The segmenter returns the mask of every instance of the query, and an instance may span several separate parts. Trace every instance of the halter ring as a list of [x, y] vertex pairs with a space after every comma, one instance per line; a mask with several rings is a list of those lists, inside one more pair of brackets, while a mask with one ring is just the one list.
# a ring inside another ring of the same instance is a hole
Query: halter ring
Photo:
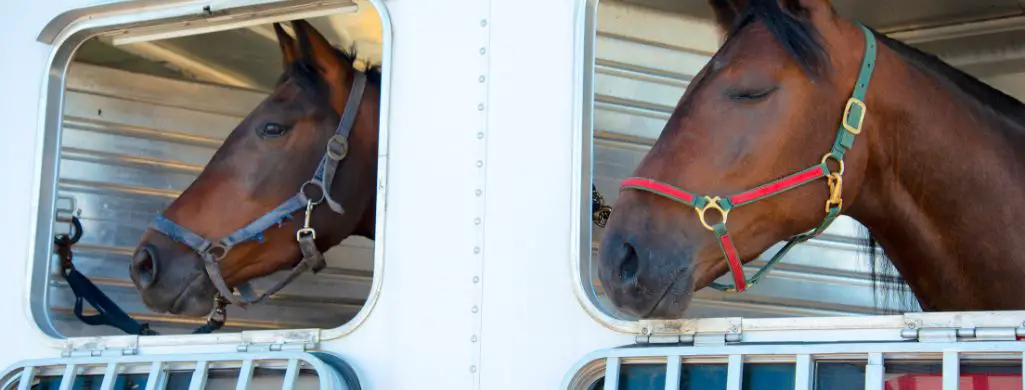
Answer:
[[[826, 164], [827, 160], [831, 159], [835, 161], [839, 164], [839, 171], [836, 173], [843, 176], [845, 169], [844, 161], [840, 158], [834, 156], [832, 152], [826, 154], [822, 157], [821, 162], [822, 164]], [[826, 165], [826, 168], [828, 172], [828, 165]]]
[[[319, 204], [325, 199], [326, 195], [326, 191], [320, 181], [308, 180], [301, 185], [299, 191], [302, 195], [306, 198], [307, 202], [312, 202], [312, 204]], [[311, 197], [307, 191], [310, 186], [314, 186], [319, 192], [319, 196], [315, 198]]]
[[714, 228], [707, 223], [705, 216], [706, 212], [710, 209], [717, 210], [720, 214], [722, 220], [719, 224], [726, 224], [729, 212], [729, 211], [722, 208], [719, 204], [720, 196], [713, 197], [705, 196], [706, 204], [702, 207], [695, 207], [699, 217], [700, 222], [708, 231], [714, 231]]
[[208, 255], [212, 257], [213, 261], [216, 262], [224, 258], [228, 252], [228, 248], [221, 244], [217, 243], [212, 243], [204, 252]]

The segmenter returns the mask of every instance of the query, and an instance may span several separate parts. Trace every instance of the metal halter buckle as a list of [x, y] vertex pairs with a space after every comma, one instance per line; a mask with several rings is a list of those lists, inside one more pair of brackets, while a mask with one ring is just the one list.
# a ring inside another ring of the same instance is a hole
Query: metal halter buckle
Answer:
[[347, 155], [348, 147], [348, 143], [347, 138], [340, 134], [336, 134], [330, 138], [326, 146], [326, 153], [332, 160], [342, 160]]
[[[860, 134], [865, 116], [867, 112], [867, 107], [861, 100], [854, 97], [848, 98], [842, 118], [842, 125], [846, 130], [855, 135]], [[848, 120], [852, 106], [857, 106], [860, 108], [856, 127], [850, 125]]]
[[314, 204], [311, 200], [307, 200], [307, 202], [305, 210], [304, 223], [303, 227], [297, 230], [296, 235], [296, 240], [301, 241], [303, 237], [309, 236], [312, 239], [316, 240], [316, 232], [310, 225], [312, 210]]
[[842, 209], [843, 202], [842, 197], [843, 180], [841, 175], [837, 173], [831, 173], [827, 178], [827, 184], [828, 184], [830, 193], [829, 198], [826, 202], [825, 209], [827, 213], [830, 212], [831, 206], [835, 206]]

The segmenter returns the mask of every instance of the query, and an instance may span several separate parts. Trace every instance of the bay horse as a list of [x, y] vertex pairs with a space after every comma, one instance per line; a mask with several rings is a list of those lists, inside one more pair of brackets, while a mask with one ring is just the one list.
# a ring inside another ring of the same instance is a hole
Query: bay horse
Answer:
[[[191, 185], [158, 216], [143, 235], [130, 264], [131, 277], [146, 306], [154, 311], [198, 317], [213, 311], [216, 295], [241, 307], [263, 300], [308, 269], [315, 273], [326, 265], [322, 253], [351, 235], [374, 239], [380, 88], [381, 76], [377, 66], [358, 71], [354, 67], [355, 54], [338, 50], [305, 20], [291, 21], [294, 39], [276, 22], [274, 27], [283, 59], [284, 71], [272, 93], [237, 125]], [[257, 298], [248, 281], [287, 268], [293, 269], [287, 277]]]
[[[642, 318], [681, 318], [696, 290], [708, 286], [730, 292], [743, 292], [794, 245], [820, 234], [838, 214], [848, 215], [866, 227], [915, 294], [923, 311], [1025, 310], [1025, 162], [1025, 105], [934, 57], [838, 15], [827, 0], [709, 0], [725, 41], [691, 82], [656, 141], [629, 178], [623, 181], [601, 241], [596, 269], [612, 303], [625, 314]], [[749, 280], [741, 266], [789, 236], [789, 243]], [[732, 272], [732, 284], [714, 284], [714, 280]]]

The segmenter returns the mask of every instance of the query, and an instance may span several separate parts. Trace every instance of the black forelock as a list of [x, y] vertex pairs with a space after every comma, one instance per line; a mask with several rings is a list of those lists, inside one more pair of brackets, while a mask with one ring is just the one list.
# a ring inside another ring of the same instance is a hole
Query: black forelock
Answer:
[[822, 44], [820, 36], [808, 16], [808, 10], [798, 8], [785, 10], [781, 8], [779, 0], [750, 0], [746, 9], [742, 11], [726, 34], [727, 40], [754, 22], [759, 21], [769, 31], [776, 40], [803, 69], [811, 75], [817, 74], [823, 65], [828, 63], [827, 56]]

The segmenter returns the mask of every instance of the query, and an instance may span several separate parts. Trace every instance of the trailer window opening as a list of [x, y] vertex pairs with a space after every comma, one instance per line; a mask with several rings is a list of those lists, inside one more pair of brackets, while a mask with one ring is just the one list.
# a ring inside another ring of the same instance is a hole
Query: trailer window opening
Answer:
[[[327, 113], [334, 108], [319, 93], [341, 88], [320, 75], [295, 73], [306, 62], [327, 59], [365, 75], [358, 110], [348, 110], [360, 117], [344, 135], [351, 141], [336, 169], [361, 181], [334, 186], [322, 202], [314, 203], [312, 225], [322, 237], [348, 236], [322, 253], [327, 264], [316, 273], [304, 272], [267, 299], [243, 309], [226, 303], [226, 322], [215, 333], [281, 329], [326, 329], [325, 338], [347, 333], [367, 316], [381, 282], [375, 269], [383, 260], [380, 254], [383, 187], [376, 184], [384, 181], [387, 120], [366, 120], [362, 116], [386, 113], [388, 54], [391, 46], [387, 14], [378, 0], [353, 0], [349, 3], [313, 4], [330, 12], [292, 6], [302, 12], [277, 18], [281, 31], [269, 22], [189, 35], [178, 34], [167, 21], [153, 20], [154, 27], [142, 26], [121, 34], [101, 34], [80, 44], [67, 67], [60, 96], [48, 96], [48, 105], [61, 107], [53, 158], [58, 171], [52, 183], [43, 180], [41, 208], [53, 198], [50, 220], [40, 220], [37, 240], [53, 241], [55, 235], [81, 236], [71, 245], [73, 269], [89, 280], [132, 319], [162, 335], [191, 333], [216, 315], [215, 282], [198, 253], [189, 254], [181, 239], [152, 229], [159, 214], [212, 243], [256, 220], [300, 191], [300, 185], [310, 179], [322, 154], [338, 141], [327, 133], [338, 131], [343, 112]], [[218, 266], [226, 283], [250, 281], [257, 296], [285, 279], [300, 258], [306, 258], [296, 242], [296, 230], [304, 226], [302, 206], [229, 248]], [[63, 273], [70, 269], [61, 258], [61, 244], [48, 253], [36, 253], [31, 304], [36, 323], [51, 337], [119, 336], [127, 333], [113, 326], [89, 326], [75, 316], [76, 292]], [[316, 137], [316, 152], [272, 164], [271, 157], [293, 150], [274, 143], [310, 122], [285, 122], [305, 117], [330, 118], [305, 129]], [[273, 118], [281, 134], [249, 133], [268, 118]], [[242, 263], [273, 262], [274, 273], [246, 271]], [[327, 203], [340, 200], [343, 191], [360, 191], [357, 204], [347, 199], [343, 210]], [[340, 230], [324, 221], [356, 217], [356, 228]], [[225, 156], [217, 168], [204, 174], [215, 178], [199, 182], [200, 175], [217, 153]], [[307, 35], [311, 42], [326, 42], [310, 54], [298, 49]], [[186, 191], [194, 192], [171, 212], [168, 207]], [[291, 39], [291, 53], [279, 43], [282, 32]], [[86, 299], [82, 316], [98, 315]], [[253, 19], [265, 20], [271, 9], [257, 10]], [[221, 150], [236, 127], [235, 145]], [[245, 156], [246, 149], [263, 151], [263, 156]], [[256, 110], [251, 126], [242, 120]], [[378, 145], [378, 150], [362, 150], [360, 145]], [[159, 287], [165, 290], [147, 293], [138, 290]], [[280, 85], [289, 76], [294, 87]], [[251, 161], [239, 165], [224, 159]], [[264, 100], [280, 92], [280, 99]], [[357, 84], [345, 84], [346, 93]], [[289, 108], [292, 116], [279, 115]]]
[[[721, 36], [712, 21], [688, 15], [660, 11], [637, 4], [615, 1], [599, 1], [596, 6], [593, 36], [587, 35], [593, 54], [593, 70], [585, 63], [585, 91], [585, 121], [583, 155], [591, 157], [583, 166], [581, 195], [582, 208], [579, 259], [575, 259], [583, 291], [591, 305], [614, 321], [630, 321], [630, 317], [617, 311], [608, 300], [596, 272], [599, 246], [605, 230], [596, 223], [592, 211], [592, 187], [609, 207], [618, 199], [620, 182], [631, 174], [654, 143], [690, 82], [718, 49]], [[696, 291], [684, 318], [742, 317], [746, 318], [871, 315], [890, 314], [920, 310], [912, 294], [896, 293], [900, 285], [891, 282], [897, 274], [880, 247], [870, 245], [865, 227], [849, 217], [840, 216], [822, 235], [797, 246], [756, 285], [740, 294], [724, 293], [708, 287]], [[781, 241], [761, 254], [757, 259], [743, 266], [749, 278], [785, 244]], [[732, 283], [731, 275], [727, 273], [715, 282]]]

